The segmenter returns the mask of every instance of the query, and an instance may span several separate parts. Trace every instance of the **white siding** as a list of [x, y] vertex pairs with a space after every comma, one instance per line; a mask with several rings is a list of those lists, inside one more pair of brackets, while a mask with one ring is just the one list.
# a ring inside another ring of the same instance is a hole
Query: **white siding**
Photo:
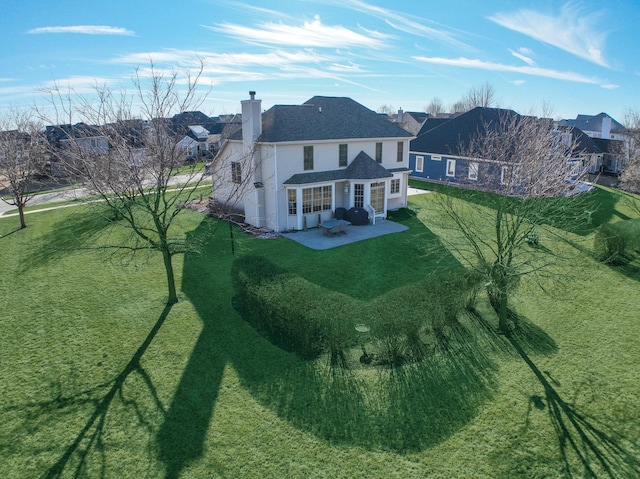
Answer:
[[[306, 172], [329, 171], [339, 169], [339, 144], [348, 144], [348, 165], [362, 150], [375, 160], [376, 142], [383, 142], [383, 151], [382, 166], [389, 169], [408, 168], [409, 158], [409, 139], [396, 139], [336, 140], [332, 141], [267, 144], [261, 144], [254, 155], [257, 167], [251, 180], [246, 179], [242, 192], [231, 181], [231, 161], [243, 161], [243, 179], [253, 170], [247, 160], [242, 160], [242, 142], [227, 142], [216, 158], [212, 171], [214, 187], [213, 197], [222, 202], [237, 201], [238, 196], [242, 196], [246, 222], [258, 226], [264, 226], [276, 231], [302, 227], [300, 215], [295, 222], [288, 214], [286, 187], [283, 183], [294, 175], [305, 172], [303, 162], [303, 146], [314, 146], [314, 168]], [[389, 199], [388, 208], [398, 208], [406, 205], [406, 187], [407, 175], [402, 175], [400, 195]], [[334, 185], [334, 207], [349, 205], [349, 196], [344, 193], [344, 183], [340, 181]], [[397, 141], [404, 141], [403, 162], [397, 162]], [[317, 224], [318, 212], [308, 215], [308, 227]], [[329, 219], [334, 211], [322, 211], [322, 220]], [[253, 181], [260, 181], [264, 187], [256, 189]], [[389, 185], [387, 181], [386, 193], [388, 198]]]

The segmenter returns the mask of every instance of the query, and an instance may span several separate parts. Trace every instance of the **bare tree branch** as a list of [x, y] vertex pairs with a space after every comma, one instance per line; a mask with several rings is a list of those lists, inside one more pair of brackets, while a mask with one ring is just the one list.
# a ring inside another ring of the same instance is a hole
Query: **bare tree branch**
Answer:
[[27, 204], [39, 190], [38, 177], [48, 176], [46, 149], [41, 127], [31, 119], [31, 115], [24, 110], [12, 107], [0, 120], [0, 192], [0, 199], [18, 208], [21, 229], [26, 228], [24, 210]]
[[478, 204], [456, 200], [447, 195], [439, 195], [437, 200], [441, 217], [437, 226], [449, 232], [443, 236], [444, 240], [463, 262], [483, 275], [492, 304], [499, 316], [501, 331], [508, 333], [510, 329], [508, 321], [508, 301], [524, 276], [541, 274], [558, 261], [551, 251], [543, 251], [537, 247], [540, 231], [550, 224], [577, 221], [568, 205], [577, 199], [564, 195], [569, 189], [568, 179], [577, 173], [573, 161], [574, 145], [570, 138], [555, 130], [550, 120], [521, 116], [507, 110], [496, 123], [484, 123], [468, 145], [461, 145], [458, 154], [493, 167], [493, 173], [484, 175], [478, 182], [483, 188], [497, 193], [468, 193], [468, 198], [479, 197]]

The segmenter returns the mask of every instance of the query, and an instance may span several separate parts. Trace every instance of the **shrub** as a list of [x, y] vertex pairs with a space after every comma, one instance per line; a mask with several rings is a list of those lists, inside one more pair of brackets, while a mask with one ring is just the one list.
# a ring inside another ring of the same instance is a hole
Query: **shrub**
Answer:
[[598, 228], [594, 237], [594, 254], [599, 261], [606, 263], [615, 263], [625, 261], [630, 238], [630, 230], [623, 225], [627, 222], [620, 222], [622, 223], [604, 224]]
[[331, 364], [346, 366], [346, 357], [345, 350], [355, 344], [355, 332], [353, 328], [355, 309], [354, 300], [340, 293], [329, 291], [294, 274], [288, 273], [264, 258], [258, 257], [248, 257], [235, 261], [232, 272], [236, 295], [235, 301], [238, 309], [252, 326], [276, 345], [288, 351], [293, 352], [306, 359], [316, 357], [323, 352], [329, 352]]
[[431, 330], [437, 339], [445, 337], [447, 329], [456, 328], [458, 314], [474, 302], [479, 276], [464, 272], [435, 275], [422, 282], [399, 288], [365, 305], [344, 294], [328, 290], [284, 270], [262, 257], [246, 257], [236, 261], [232, 270], [236, 307], [252, 326], [276, 345], [308, 360], [326, 352], [331, 368], [348, 368], [348, 349], [358, 345], [360, 338], [354, 328], [356, 323], [366, 323], [371, 329], [371, 336], [379, 349], [377, 362], [393, 366], [421, 360], [428, 350], [425, 338]]

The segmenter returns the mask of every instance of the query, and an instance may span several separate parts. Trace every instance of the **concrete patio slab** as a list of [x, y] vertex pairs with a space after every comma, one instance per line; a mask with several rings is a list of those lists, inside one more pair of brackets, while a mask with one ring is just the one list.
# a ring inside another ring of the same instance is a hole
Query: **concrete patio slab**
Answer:
[[307, 247], [317, 250], [323, 250], [332, 248], [389, 234], [405, 231], [408, 227], [398, 223], [388, 220], [377, 220], [375, 225], [367, 225], [359, 226], [349, 225], [346, 229], [347, 233], [330, 237], [325, 236], [320, 228], [313, 228], [306, 231], [302, 231], [280, 234], [285, 238], [295, 241]]

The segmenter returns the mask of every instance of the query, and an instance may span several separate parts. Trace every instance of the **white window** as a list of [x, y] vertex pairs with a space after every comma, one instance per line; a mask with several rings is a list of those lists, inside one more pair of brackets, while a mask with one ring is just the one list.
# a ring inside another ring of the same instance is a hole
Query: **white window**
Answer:
[[332, 190], [332, 186], [324, 186], [320, 187], [306, 188], [302, 190], [302, 212], [306, 214], [307, 213], [322, 211], [331, 209]]
[[441, 161], [441, 156], [437, 155], [431, 155], [431, 160], [434, 161]]
[[455, 170], [456, 160], [450, 159], [447, 160], [446, 176], [451, 177], [455, 177]]
[[297, 213], [297, 191], [294, 189], [288, 189], [288, 214], [291, 215], [296, 215]]
[[501, 185], [505, 185], [511, 182], [512, 170], [513, 169], [509, 166], [502, 166], [501, 171], [501, 176], [500, 183]]
[[354, 207], [361, 208], [364, 206], [364, 184], [355, 184], [354, 187]]
[[382, 163], [382, 150], [383, 146], [382, 142], [377, 142], [375, 148], [375, 158], [376, 162], [381, 163]]
[[398, 178], [396, 179], [392, 179], [390, 183], [390, 194], [398, 194], [400, 191], [400, 179]]
[[417, 156], [415, 157], [416, 161], [416, 171], [419, 172], [423, 172], [424, 164], [424, 157], [422, 156]]
[[478, 179], [478, 172], [479, 164], [476, 162], [470, 162], [469, 165], [468, 178], [471, 180], [477, 181]]
[[371, 206], [378, 212], [384, 211], [384, 205], [385, 197], [384, 193], [385, 189], [385, 182], [377, 182], [371, 184], [370, 196], [371, 202]]
[[232, 182], [238, 184], [242, 182], [241, 163], [239, 162], [231, 162], [231, 166]]

